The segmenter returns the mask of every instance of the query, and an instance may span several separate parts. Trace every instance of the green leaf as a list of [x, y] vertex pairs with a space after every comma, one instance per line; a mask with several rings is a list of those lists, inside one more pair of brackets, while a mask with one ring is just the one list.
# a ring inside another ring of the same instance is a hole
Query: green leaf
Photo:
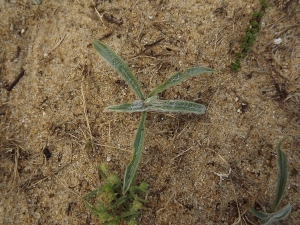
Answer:
[[96, 167], [98, 170], [99, 175], [103, 178], [106, 179], [108, 175], [108, 166], [105, 164], [101, 164], [101, 165]]
[[268, 218], [268, 214], [263, 212], [257, 211], [253, 208], [251, 206], [249, 209], [252, 214], [258, 218], [263, 220], [267, 220]]
[[266, 10], [264, 9], [268, 8], [268, 4], [267, 4], [266, 0], [262, 0], [260, 3], [261, 5], [263, 10]]
[[142, 182], [139, 186], [134, 186], [132, 185], [129, 189], [129, 194], [131, 198], [136, 198], [134, 199], [141, 201], [139, 202], [144, 202], [144, 203], [148, 201], [144, 199], [139, 197], [136, 193], [140, 193], [144, 195], [148, 193], [149, 193], [148, 188], [148, 184], [146, 182]]
[[126, 220], [129, 219], [133, 219], [139, 215], [140, 215], [140, 212], [138, 211], [133, 211], [129, 210], [125, 212], [123, 213], [122, 213], [120, 217], [122, 218], [126, 218]]
[[284, 140], [284, 139], [278, 143], [277, 147], [278, 155], [278, 159], [277, 163], [278, 167], [278, 174], [276, 190], [275, 198], [271, 212], [274, 212], [277, 208], [281, 200], [286, 186], [288, 174], [287, 165], [287, 158], [284, 152], [280, 150], [281, 145]]
[[101, 56], [117, 71], [128, 84], [137, 95], [140, 99], [144, 100], [145, 98], [140, 88], [136, 79], [126, 63], [112, 50], [107, 46], [101, 42], [97, 40], [93, 40], [92, 44], [94, 48], [98, 53]]
[[264, 221], [261, 225], [269, 225], [273, 223], [274, 222], [282, 220], [286, 218], [290, 213], [292, 208], [290, 204], [288, 204], [280, 210], [276, 212], [272, 213], [265, 213], [257, 211], [251, 207], [249, 209], [252, 214], [258, 218]]
[[117, 208], [123, 204], [124, 202], [128, 201], [128, 197], [125, 195], [121, 196], [119, 199], [118, 198], [114, 204], [111, 204], [112, 207], [117, 209]]
[[107, 112], [111, 111], [128, 112], [142, 112], [146, 110], [145, 106], [144, 105], [144, 101], [142, 100], [135, 100], [137, 101], [122, 104], [118, 105], [114, 105], [106, 107], [104, 111]]
[[147, 191], [149, 184], [144, 181], [138, 186], [131, 186], [130, 189], [129, 188], [131, 194], [133, 194], [137, 192], [140, 192], [146, 194], [144, 193], [148, 193], [148, 189]]
[[152, 97], [163, 91], [168, 88], [177, 84], [190, 77], [192, 77], [200, 74], [207, 73], [215, 72], [217, 71], [209, 68], [200, 67], [196, 67], [194, 68], [189, 68], [187, 69], [183, 72], [178, 72], [172, 76], [166, 81], [162, 84], [156, 88], [150, 93], [148, 97]]
[[179, 100], [161, 100], [158, 99], [151, 101], [148, 103], [146, 103], [146, 107], [147, 111], [165, 112], [174, 113], [187, 113], [200, 114], [204, 114], [206, 109], [207, 108], [203, 105], [189, 101]]
[[145, 128], [146, 112], [143, 112], [140, 121], [136, 134], [133, 145], [133, 157], [126, 169], [124, 177], [123, 190], [123, 194], [125, 194], [128, 190], [135, 177], [142, 154], [144, 148]]
[[268, 219], [263, 222], [262, 225], [269, 225], [273, 223], [274, 222], [282, 220], [286, 218], [290, 213], [292, 208], [290, 204], [286, 205], [285, 207], [278, 211], [271, 214], [270, 213]]
[[104, 111], [111, 111], [128, 112], [132, 113], [133, 112], [156, 111], [157, 112], [180, 113], [187, 113], [200, 114], [204, 114], [206, 109], [205, 106], [200, 104], [189, 101], [179, 100], [161, 100], [157, 99], [157, 95], [152, 97], [145, 100], [146, 101], [138, 100], [133, 102], [117, 105], [106, 107]]

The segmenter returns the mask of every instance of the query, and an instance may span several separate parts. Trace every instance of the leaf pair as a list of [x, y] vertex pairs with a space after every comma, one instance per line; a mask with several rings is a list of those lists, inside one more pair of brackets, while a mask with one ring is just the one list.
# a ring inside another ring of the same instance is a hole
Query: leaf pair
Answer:
[[123, 186], [123, 195], [127, 192], [134, 180], [144, 147], [145, 130], [146, 112], [148, 111], [181, 113], [205, 114], [205, 106], [194, 102], [179, 100], [162, 100], [158, 99], [157, 94], [183, 81], [188, 78], [204, 73], [216, 72], [215, 70], [208, 68], [201, 67], [189, 68], [182, 72], [177, 72], [163, 83], [153, 90], [146, 98], [138, 84], [137, 80], [125, 62], [120, 57], [104, 44], [95, 39], [92, 43], [95, 49], [121, 76], [124, 79], [139, 98], [139, 100], [119, 105], [108, 106], [104, 111], [134, 112], [142, 112], [142, 114], [133, 145], [133, 157], [126, 169]]
[[254, 208], [250, 207], [250, 212], [254, 215], [260, 219], [264, 221], [261, 225], [268, 225], [272, 223], [286, 218], [290, 213], [292, 208], [290, 204], [288, 204], [280, 210], [276, 211], [281, 200], [286, 186], [288, 174], [287, 167], [287, 158], [284, 152], [280, 149], [281, 145], [284, 140], [283, 140], [278, 143], [277, 147], [278, 157], [277, 163], [278, 167], [278, 174], [276, 190], [275, 194], [275, 198], [271, 211], [271, 213], [267, 213], [256, 211]]
[[205, 106], [200, 104], [188, 101], [180, 100], [163, 100], [157, 99], [157, 95], [153, 97], [145, 100], [137, 100], [133, 102], [117, 105], [110, 106], [105, 108], [105, 111], [110, 111], [131, 112], [137, 112], [154, 111], [159, 112], [180, 113], [185, 113], [204, 114], [206, 109]]
[[277, 211], [273, 213], [267, 213], [256, 211], [255, 209], [251, 208], [250, 207], [250, 212], [255, 216], [260, 219], [264, 221], [261, 225], [269, 225], [275, 222], [285, 219], [290, 213], [292, 208], [290, 204], [287, 204], [287, 205], [278, 211]]
[[[141, 100], [145, 100], [146, 99], [138, 84], [136, 79], [131, 71], [125, 62], [108, 47], [104, 44], [98, 40], [94, 40], [92, 43], [94, 48], [121, 76], [128, 84], [131, 88]], [[178, 72], [165, 81], [165, 82], [156, 88], [149, 94], [148, 99], [154, 97], [159, 93], [183, 81], [188, 78], [201, 74], [206, 73], [217, 72], [214, 70], [209, 68], [199, 67], [195, 67], [193, 68], [189, 68], [182, 72]], [[123, 107], [130, 112], [135, 112], [148, 111], [151, 110], [141, 110], [142, 104], [141, 106], [141, 101], [135, 101], [135, 102], [123, 104], [118, 108], [116, 106], [112, 107], [108, 107], [107, 110], [112, 111], [115, 107], [117, 112], [122, 110], [118, 109]], [[131, 106], [131, 111], [129, 110]]]

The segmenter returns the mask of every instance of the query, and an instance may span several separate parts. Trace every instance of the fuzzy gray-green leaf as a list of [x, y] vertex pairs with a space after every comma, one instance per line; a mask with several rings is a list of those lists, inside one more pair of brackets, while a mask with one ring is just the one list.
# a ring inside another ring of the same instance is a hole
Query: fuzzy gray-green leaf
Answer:
[[193, 68], [189, 68], [187, 69], [183, 72], [177, 72], [166, 81], [162, 84], [156, 88], [150, 93], [148, 97], [152, 97], [156, 95], [166, 89], [177, 84], [190, 77], [198, 75], [204, 73], [208, 73], [215, 72], [217, 71], [209, 68], [199, 67], [195, 67]]
[[133, 144], [133, 157], [126, 169], [124, 177], [123, 190], [123, 195], [127, 192], [135, 177], [142, 154], [144, 148], [145, 128], [146, 112], [143, 112], [140, 121], [136, 134]]
[[145, 98], [140, 88], [136, 79], [126, 63], [112, 50], [107, 46], [101, 42], [97, 40], [93, 40], [92, 44], [94, 48], [98, 53], [100, 55], [117, 71], [128, 84], [137, 95], [140, 99], [144, 100]]
[[252, 214], [258, 218], [262, 220], [267, 220], [268, 218], [268, 214], [263, 212], [257, 211], [255, 209], [251, 207], [249, 209]]
[[179, 100], [161, 100], [157, 99], [146, 104], [146, 107], [147, 111], [167, 112], [170, 113], [187, 113], [200, 114], [204, 114], [206, 109], [207, 108], [203, 105], [189, 101]]
[[137, 101], [122, 104], [118, 105], [114, 105], [106, 107], [104, 111], [106, 112], [111, 111], [127, 112], [131, 113], [132, 112], [142, 112], [146, 110], [144, 106], [144, 101], [142, 100], [135, 100]]
[[278, 168], [278, 174], [276, 190], [275, 194], [275, 198], [271, 212], [274, 212], [277, 208], [281, 200], [286, 186], [288, 174], [287, 167], [287, 158], [284, 152], [280, 150], [281, 145], [284, 140], [283, 140], [279, 142], [277, 146], [278, 158], [277, 164]]
[[266, 220], [260, 225], [269, 225], [273, 224], [273, 222], [281, 221], [282, 220], [289, 216], [290, 213], [292, 208], [290, 204], [287, 205], [280, 210], [270, 214], [269, 215], [267, 219], [268, 220]]

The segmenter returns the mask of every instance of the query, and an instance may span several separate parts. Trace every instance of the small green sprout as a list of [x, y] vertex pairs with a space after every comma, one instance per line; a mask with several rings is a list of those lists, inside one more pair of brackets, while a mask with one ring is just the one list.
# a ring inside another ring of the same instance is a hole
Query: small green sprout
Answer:
[[262, 6], [262, 10], [266, 10], [264, 9], [268, 8], [268, 5], [266, 0], [261, 0], [260, 5]]
[[41, 1], [39, 0], [33, 0], [35, 4], [41, 4]]
[[254, 11], [252, 15], [252, 18], [250, 22], [250, 25], [247, 26], [245, 35], [242, 39], [242, 42], [240, 46], [240, 51], [236, 53], [236, 57], [235, 61], [231, 63], [231, 69], [236, 72], [237, 72], [239, 68], [241, 68], [240, 60], [246, 58], [246, 56], [250, 53], [251, 49], [250, 48], [254, 43], [257, 37], [257, 34], [260, 28], [260, 22], [264, 14], [265, 10], [268, 6], [265, 0], [262, 0], [260, 3], [261, 7], [260, 11]]
[[[142, 210], [142, 203], [147, 202], [141, 197], [148, 193], [148, 185], [146, 182], [142, 182], [139, 186], [132, 185], [129, 190], [125, 195], [122, 192], [122, 183], [118, 176], [114, 174], [109, 172], [107, 165], [103, 164], [98, 167], [97, 166], [99, 174], [104, 181], [104, 184], [98, 189], [91, 192], [83, 197], [84, 202], [88, 209], [95, 215], [98, 220], [104, 224], [111, 225], [116, 225], [125, 223], [130, 224], [136, 224], [136, 218], [140, 213], [141, 208]], [[88, 199], [92, 197], [96, 197], [96, 205], [94, 206], [88, 203]]]
[[268, 225], [274, 223], [272, 222], [277, 222], [286, 218], [290, 213], [292, 208], [290, 204], [288, 204], [281, 209], [277, 211], [277, 209], [281, 200], [286, 186], [288, 174], [287, 167], [287, 158], [285, 154], [280, 148], [283, 141], [283, 140], [278, 143], [277, 147], [278, 157], [277, 163], [278, 167], [278, 174], [277, 183], [274, 202], [272, 207], [269, 213], [260, 212], [251, 207], [249, 209], [252, 214], [263, 221], [262, 225]]
[[214, 70], [209, 68], [199, 67], [189, 68], [182, 72], [177, 72], [163, 83], [156, 88], [146, 97], [143, 93], [131, 71], [124, 61], [117, 55], [111, 49], [101, 42], [97, 40], [92, 42], [93, 46], [100, 56], [101, 56], [113, 67], [128, 84], [138, 97], [140, 99], [128, 103], [117, 105], [109, 106], [105, 108], [105, 111], [134, 112], [142, 112], [142, 114], [138, 128], [133, 143], [133, 156], [131, 161], [127, 167], [125, 172], [123, 186], [123, 195], [129, 190], [131, 185], [134, 181], [135, 177], [144, 147], [146, 112], [148, 111], [164, 112], [179, 113], [183, 113], [204, 114], [206, 109], [204, 105], [188, 101], [180, 100], [160, 100], [157, 95], [161, 92], [189, 78], [201, 74], [206, 73], [217, 72]]
[[237, 71], [240, 67], [241, 68], [240, 60], [238, 57], [235, 62], [231, 64], [231, 67], [233, 71]]
[[262, 12], [254, 11], [252, 17], [254, 19], [260, 18], [259, 19], [263, 17], [264, 13]]
[[85, 147], [90, 148], [90, 150], [93, 146], [93, 142], [92, 141], [88, 141], [85, 143]]

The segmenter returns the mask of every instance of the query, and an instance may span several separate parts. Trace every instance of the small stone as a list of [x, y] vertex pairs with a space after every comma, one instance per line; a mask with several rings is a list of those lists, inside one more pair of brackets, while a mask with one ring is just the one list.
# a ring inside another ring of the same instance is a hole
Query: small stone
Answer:
[[279, 45], [282, 41], [282, 39], [280, 38], [276, 38], [278, 39], [274, 39], [273, 43], [277, 45]]

